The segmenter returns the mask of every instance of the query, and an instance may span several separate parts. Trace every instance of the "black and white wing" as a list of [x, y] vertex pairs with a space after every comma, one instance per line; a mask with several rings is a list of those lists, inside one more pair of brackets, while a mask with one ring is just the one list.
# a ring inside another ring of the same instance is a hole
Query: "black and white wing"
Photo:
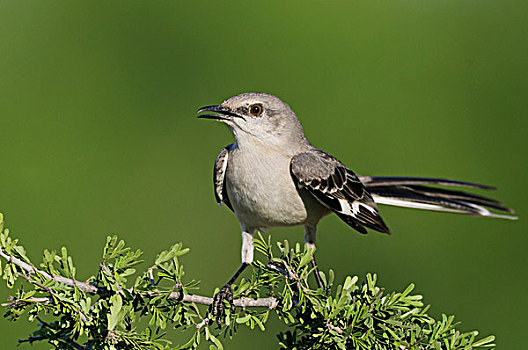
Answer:
[[213, 182], [215, 193], [215, 198], [219, 204], [225, 203], [227, 207], [233, 211], [233, 209], [228, 197], [226, 188], [225, 177], [228, 164], [229, 152], [231, 145], [230, 145], [222, 149], [217, 158], [215, 162], [213, 176]]
[[379, 214], [375, 202], [355, 173], [345, 166], [334, 157], [323, 151], [315, 149], [298, 155], [291, 160], [290, 169], [293, 179], [299, 188], [305, 188], [323, 204], [335, 213], [345, 222], [360, 233], [367, 233], [366, 227], [384, 233], [391, 233]]

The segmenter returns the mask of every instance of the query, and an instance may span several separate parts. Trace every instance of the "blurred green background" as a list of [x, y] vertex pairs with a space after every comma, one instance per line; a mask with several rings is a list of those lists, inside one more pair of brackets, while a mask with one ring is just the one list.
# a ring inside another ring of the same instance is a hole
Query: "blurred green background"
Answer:
[[[213, 162], [221, 148], [233, 141], [228, 129], [214, 122], [194, 119], [197, 107], [217, 103], [240, 92], [263, 91], [279, 95], [298, 113], [311, 143], [335, 155], [354, 170], [365, 175], [439, 176], [497, 185], [501, 191], [491, 194], [515, 208], [522, 219], [514, 222], [383, 207], [382, 212], [394, 235], [358, 235], [334, 216], [322, 221], [318, 237], [318, 261], [323, 269], [334, 268], [339, 282], [348, 274], [363, 276], [368, 272], [377, 272], [381, 286], [398, 291], [413, 281], [434, 315], [455, 314], [463, 330], [479, 329], [482, 335], [495, 334], [500, 349], [520, 349], [527, 311], [526, 214], [528, 55], [527, 1], [302, 1], [208, 1], [0, 1], [0, 207], [14, 236], [19, 237], [33, 259], [40, 259], [42, 249], [68, 246], [82, 279], [96, 272], [107, 234], [117, 234], [133, 247], [144, 249], [147, 262], [174, 242], [181, 241], [192, 250], [184, 260], [188, 277], [200, 279], [204, 295], [223, 284], [240, 262], [240, 233], [234, 214], [214, 202], [211, 177]], [[234, 340], [224, 342], [228, 349], [277, 348], [274, 334], [282, 325], [275, 320], [266, 332], [243, 330]], [[11, 349], [35, 327], [0, 320], [2, 347]], [[272, 229], [273, 239], [303, 240], [302, 228]], [[11, 292], [0, 286], [0, 301]], [[170, 336], [178, 343], [178, 331]], [[33, 349], [49, 348], [39, 343]]]

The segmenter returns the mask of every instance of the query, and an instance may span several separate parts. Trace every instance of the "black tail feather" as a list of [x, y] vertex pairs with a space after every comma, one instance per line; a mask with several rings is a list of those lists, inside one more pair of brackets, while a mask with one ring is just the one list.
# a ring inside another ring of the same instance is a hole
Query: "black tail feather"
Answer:
[[507, 207], [502, 203], [494, 199], [465, 192], [435, 187], [430, 185], [467, 187], [491, 190], [493, 187], [471, 183], [444, 179], [425, 178], [409, 177], [360, 177], [367, 189], [373, 196], [377, 203], [430, 210], [452, 212], [471, 215], [497, 217], [515, 219], [515, 217], [492, 213], [488, 209], [494, 210], [499, 212], [514, 213], [512, 209]]
[[360, 179], [366, 187], [375, 186], [387, 186], [410, 185], [438, 185], [445, 186], [466, 187], [483, 189], [490, 190], [495, 190], [496, 188], [491, 186], [473, 183], [454, 180], [434, 178], [408, 177], [399, 177], [377, 176], [359, 176]]
[[472, 194], [461, 191], [459, 191], [416, 185], [418, 186], [406, 186], [412, 191], [428, 196], [447, 199], [464, 201], [475, 204], [482, 205], [489, 208], [510, 213], [515, 213], [512, 209], [507, 207], [501, 202], [497, 200], [482, 196]]

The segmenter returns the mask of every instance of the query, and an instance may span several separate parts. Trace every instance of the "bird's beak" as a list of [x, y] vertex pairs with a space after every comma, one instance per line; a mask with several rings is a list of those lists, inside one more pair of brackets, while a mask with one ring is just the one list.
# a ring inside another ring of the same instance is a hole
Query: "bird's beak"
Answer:
[[215, 112], [215, 114], [200, 114], [196, 117], [199, 118], [210, 119], [221, 120], [219, 121], [226, 120], [230, 120], [234, 118], [240, 118], [245, 119], [244, 117], [232, 112], [223, 106], [221, 105], [212, 105], [210, 106], [206, 106], [198, 109], [197, 113], [208, 112]]

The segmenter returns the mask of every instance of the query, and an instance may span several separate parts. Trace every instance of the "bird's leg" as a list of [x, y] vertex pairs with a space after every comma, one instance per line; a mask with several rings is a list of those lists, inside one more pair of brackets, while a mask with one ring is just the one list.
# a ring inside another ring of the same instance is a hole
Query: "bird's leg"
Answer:
[[[316, 228], [316, 227], [309, 226], [305, 226], [305, 244], [307, 248], [316, 248], [315, 244]], [[314, 273], [317, 284], [320, 289], [323, 285], [322, 282], [317, 266], [315, 259], [315, 251], [312, 257], [311, 263], [314, 269]]]
[[314, 269], [314, 272], [316, 280], [319, 289], [320, 288], [323, 286], [322, 282], [317, 266], [314, 255], [312, 258], [311, 263]]
[[214, 297], [212, 307], [213, 315], [217, 317], [217, 323], [221, 324], [221, 317], [225, 308], [223, 301], [226, 300], [230, 303], [232, 312], [233, 310], [234, 312], [233, 295], [231, 288], [232, 285], [249, 264], [251, 264], [253, 260], [253, 240], [254, 230], [249, 230], [242, 228], [242, 263], [235, 273]]

